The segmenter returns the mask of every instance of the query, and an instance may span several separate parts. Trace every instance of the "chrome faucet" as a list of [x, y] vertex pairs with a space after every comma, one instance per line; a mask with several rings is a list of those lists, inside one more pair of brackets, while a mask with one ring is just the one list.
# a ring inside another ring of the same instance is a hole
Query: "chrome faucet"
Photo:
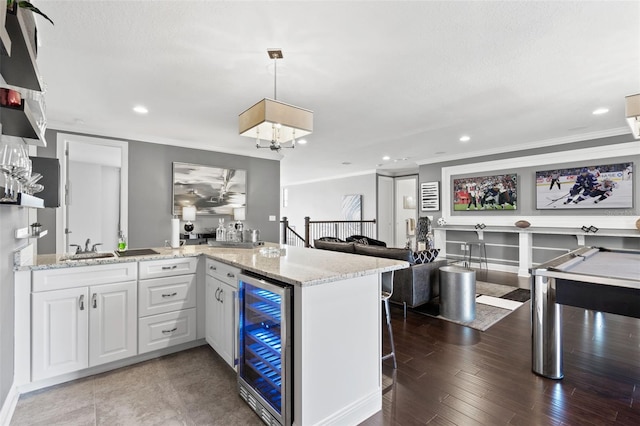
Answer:
[[91, 249], [88, 248], [91, 243], [90, 239], [86, 239], [85, 246], [83, 251], [81, 245], [77, 244], [70, 244], [71, 247], [76, 247], [75, 254], [80, 254], [84, 253], [97, 252], [97, 247], [103, 244], [101, 243], [97, 243], [92, 245]]

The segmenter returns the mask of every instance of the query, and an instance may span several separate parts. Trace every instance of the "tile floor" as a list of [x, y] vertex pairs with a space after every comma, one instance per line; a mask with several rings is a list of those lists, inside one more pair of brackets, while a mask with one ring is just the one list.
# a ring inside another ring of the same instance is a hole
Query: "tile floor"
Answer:
[[17, 425], [200, 425], [263, 425], [261, 421], [238, 395], [235, 372], [206, 344], [200, 347], [148, 361], [128, 367], [21, 395], [10, 425]]

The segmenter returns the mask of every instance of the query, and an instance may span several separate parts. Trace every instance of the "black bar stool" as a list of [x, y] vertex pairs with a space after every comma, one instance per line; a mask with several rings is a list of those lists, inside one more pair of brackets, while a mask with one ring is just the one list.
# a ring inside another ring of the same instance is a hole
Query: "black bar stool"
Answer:
[[477, 246], [478, 250], [477, 261], [481, 270], [482, 268], [483, 261], [485, 266], [484, 269], [488, 270], [488, 266], [486, 252], [486, 244], [482, 241], [473, 241], [469, 242], [464, 242], [464, 265], [469, 268], [471, 267], [472, 257], [472, 247]]
[[390, 316], [390, 305], [389, 300], [393, 293], [393, 281], [394, 271], [382, 273], [382, 287], [381, 300], [385, 309], [387, 326], [390, 340], [391, 352], [382, 356], [381, 360], [383, 361], [389, 358], [393, 358], [393, 368], [397, 370], [397, 364], [395, 352], [395, 348]]

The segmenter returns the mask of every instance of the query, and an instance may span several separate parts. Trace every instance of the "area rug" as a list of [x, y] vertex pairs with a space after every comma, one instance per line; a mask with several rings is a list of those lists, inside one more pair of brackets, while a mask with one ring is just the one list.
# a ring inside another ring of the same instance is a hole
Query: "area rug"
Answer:
[[513, 289], [515, 287], [477, 281], [476, 284], [476, 317], [473, 321], [467, 322], [462, 322], [449, 319], [439, 315], [439, 304], [437, 299], [432, 302], [410, 310], [415, 312], [472, 328], [481, 331], [485, 331], [508, 315], [531, 298], [529, 289]]

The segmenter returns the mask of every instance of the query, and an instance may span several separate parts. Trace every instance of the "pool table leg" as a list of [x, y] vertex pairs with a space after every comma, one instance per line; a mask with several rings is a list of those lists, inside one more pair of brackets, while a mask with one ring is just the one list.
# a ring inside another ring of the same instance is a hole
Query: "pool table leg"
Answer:
[[534, 373], [552, 379], [563, 379], [562, 333], [562, 315], [561, 306], [556, 303], [556, 282], [554, 278], [536, 275], [531, 275], [531, 284], [532, 356], [532, 369]]

